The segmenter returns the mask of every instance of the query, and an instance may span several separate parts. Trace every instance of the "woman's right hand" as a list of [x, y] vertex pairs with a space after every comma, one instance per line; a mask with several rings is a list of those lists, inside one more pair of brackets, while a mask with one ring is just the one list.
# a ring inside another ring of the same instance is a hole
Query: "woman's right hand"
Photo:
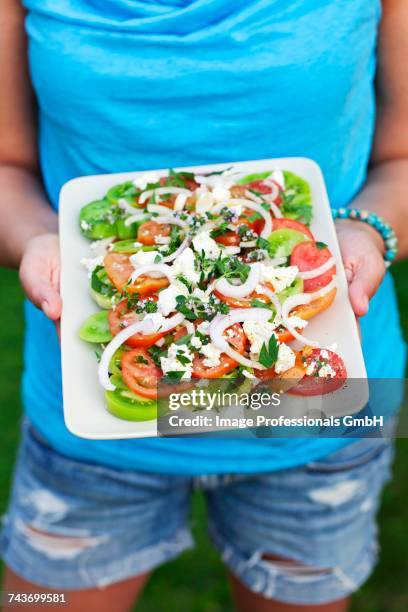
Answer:
[[21, 284], [27, 296], [32, 303], [44, 312], [47, 317], [58, 323], [61, 315], [62, 303], [59, 291], [60, 271], [60, 261], [59, 242], [58, 235], [49, 233], [36, 236], [29, 240], [25, 249], [21, 262], [19, 272]]

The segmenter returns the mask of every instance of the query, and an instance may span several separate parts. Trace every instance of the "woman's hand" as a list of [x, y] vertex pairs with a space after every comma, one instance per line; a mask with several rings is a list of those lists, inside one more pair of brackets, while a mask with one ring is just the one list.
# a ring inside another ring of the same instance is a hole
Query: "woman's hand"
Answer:
[[59, 244], [58, 235], [49, 233], [36, 236], [29, 240], [25, 249], [21, 263], [19, 273], [21, 282], [24, 290], [30, 301], [45, 313], [47, 317], [56, 322], [60, 319], [62, 306], [62, 303], [59, 291], [60, 269], [60, 261]]
[[348, 280], [350, 301], [357, 317], [365, 316], [369, 307], [369, 301], [376, 292], [384, 276], [386, 268], [383, 257], [384, 249], [383, 240], [377, 231], [363, 222], [346, 219], [336, 220], [336, 227], [346, 274]]

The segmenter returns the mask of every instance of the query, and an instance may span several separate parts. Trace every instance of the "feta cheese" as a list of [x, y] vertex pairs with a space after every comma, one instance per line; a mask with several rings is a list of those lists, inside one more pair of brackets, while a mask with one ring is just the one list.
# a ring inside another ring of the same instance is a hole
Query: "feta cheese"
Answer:
[[264, 282], [268, 282], [272, 284], [276, 293], [279, 293], [291, 285], [297, 277], [299, 271], [297, 266], [279, 267], [274, 267], [270, 265], [262, 264], [261, 267], [261, 280]]
[[163, 327], [164, 323], [165, 323], [165, 319], [161, 313], [157, 312], [153, 313], [148, 313], [144, 315], [143, 321], [151, 321], [153, 325], [154, 330], [156, 331], [160, 331], [160, 328]]
[[156, 172], [147, 172], [137, 176], [133, 181], [133, 185], [134, 183], [135, 187], [141, 190], [145, 190], [148, 184], [154, 183], [158, 182], [160, 177], [159, 176]]
[[287, 371], [295, 365], [296, 356], [293, 350], [285, 343], [281, 343], [279, 346], [277, 360], [275, 364], [275, 370], [277, 374]]
[[106, 238], [94, 241], [90, 244], [90, 248], [95, 255], [104, 255], [108, 252], [109, 247], [115, 238], [113, 237], [109, 237], [107, 238]]
[[216, 241], [211, 238], [208, 231], [202, 231], [195, 236], [193, 240], [193, 246], [196, 252], [200, 253], [203, 251], [208, 258], [213, 259], [217, 259], [220, 253], [220, 248]]
[[320, 357], [321, 359], [325, 359], [327, 360], [329, 359], [329, 355], [326, 349], [322, 349], [320, 352]]
[[311, 376], [315, 374], [317, 366], [317, 362], [314, 360], [312, 360], [308, 365], [306, 369], [306, 375]]
[[176, 301], [177, 296], [182, 295], [187, 296], [188, 292], [187, 288], [182, 282], [174, 282], [166, 288], [160, 291], [158, 295], [158, 300], [157, 304], [158, 310], [162, 315], [167, 316], [172, 312], [176, 310], [177, 300]]
[[190, 342], [192, 346], [198, 350], [202, 347], [202, 343], [199, 337], [197, 336], [193, 336]]
[[227, 200], [231, 198], [231, 194], [229, 189], [224, 186], [220, 184], [214, 187], [212, 191], [212, 195], [215, 203], [219, 203]]
[[335, 377], [336, 373], [334, 369], [328, 364], [325, 364], [320, 367], [318, 372], [318, 376], [322, 378], [331, 378]]
[[85, 231], [91, 228], [91, 225], [87, 222], [88, 221], [82, 220], [80, 224], [81, 229], [83, 229]]
[[135, 268], [146, 264], [155, 263], [156, 257], [162, 258], [159, 252], [155, 250], [151, 251], [145, 251], [141, 250], [136, 253], [130, 256], [130, 261]]
[[212, 194], [204, 187], [200, 187], [197, 191], [197, 197], [195, 205], [195, 209], [196, 213], [202, 215], [211, 210], [214, 204], [214, 199]]
[[243, 328], [246, 335], [251, 344], [250, 353], [252, 357], [258, 357], [264, 343], [268, 343], [271, 337], [274, 332], [275, 326], [273, 323], [258, 321], [245, 321], [243, 324]]
[[220, 358], [221, 352], [213, 343], [209, 343], [201, 347], [200, 352], [205, 358], [203, 361], [204, 366], [209, 367], [215, 367], [220, 365]]
[[227, 246], [223, 248], [222, 251], [225, 255], [230, 256], [239, 254], [241, 249], [240, 248], [239, 246]]
[[[161, 368], [166, 376], [167, 372], [172, 372], [174, 371], [183, 373], [180, 379], [187, 379], [191, 378], [192, 372], [192, 364], [193, 356], [186, 344], [179, 345], [175, 344], [171, 344], [168, 350], [167, 356], [160, 357]], [[182, 362], [177, 358], [182, 357]]]
[[98, 266], [103, 264], [104, 259], [103, 255], [100, 255], [94, 258], [81, 258], [80, 263], [87, 269], [88, 273], [88, 275], [89, 279], [92, 275], [93, 270]]
[[195, 288], [192, 293], [194, 297], [196, 297], [204, 303], [208, 303], [208, 302], [210, 298], [210, 292], [207, 292], [198, 288]]
[[200, 274], [196, 271], [195, 266], [195, 258], [193, 250], [189, 246], [180, 254], [174, 262], [173, 267], [173, 271], [175, 276], [179, 275], [183, 275], [188, 281], [194, 284], [198, 283], [200, 278]]
[[293, 316], [288, 317], [288, 322], [296, 329], [303, 329], [308, 325], [308, 321], [299, 317], [295, 315], [291, 315]]

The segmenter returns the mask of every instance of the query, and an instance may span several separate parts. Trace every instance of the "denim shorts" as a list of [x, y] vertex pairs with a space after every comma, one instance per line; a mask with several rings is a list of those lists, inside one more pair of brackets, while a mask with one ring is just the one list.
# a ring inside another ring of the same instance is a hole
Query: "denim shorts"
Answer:
[[[28, 425], [23, 433], [10, 504], [0, 541], [3, 558], [13, 571], [28, 580], [44, 587], [71, 590], [105, 586], [151, 570], [194, 546], [189, 521], [190, 500], [194, 489], [201, 489], [207, 497], [210, 535], [225, 564], [250, 589], [267, 597], [294, 604], [319, 604], [345, 597], [358, 589], [371, 573], [377, 558], [376, 514], [382, 489], [389, 478], [393, 451], [391, 442], [383, 439], [367, 439], [355, 441], [340, 451], [300, 468], [248, 475], [216, 475], [192, 477], [113, 469], [94, 464], [83, 463], [57, 453]], [[277, 556], [279, 561], [267, 559], [265, 555]]]

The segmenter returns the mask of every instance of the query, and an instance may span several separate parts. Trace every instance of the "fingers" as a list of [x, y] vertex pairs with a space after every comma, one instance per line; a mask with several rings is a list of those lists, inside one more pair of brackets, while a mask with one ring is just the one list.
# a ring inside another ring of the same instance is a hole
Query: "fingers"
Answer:
[[368, 312], [370, 299], [376, 292], [384, 275], [385, 267], [382, 259], [377, 260], [371, 259], [360, 264], [354, 269], [349, 286], [349, 295], [352, 306], [355, 313], [358, 317], [364, 316]]

